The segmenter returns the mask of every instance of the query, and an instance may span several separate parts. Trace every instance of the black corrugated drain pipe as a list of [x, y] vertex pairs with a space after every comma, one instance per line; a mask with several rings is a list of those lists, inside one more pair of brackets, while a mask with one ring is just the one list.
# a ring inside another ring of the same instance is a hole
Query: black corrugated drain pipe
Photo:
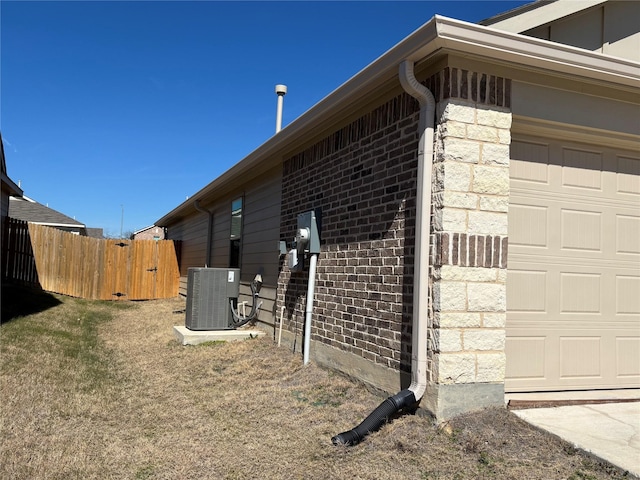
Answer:
[[367, 435], [380, 429], [386, 423], [387, 423], [392, 415], [400, 411], [409, 407], [413, 407], [417, 402], [414, 394], [411, 390], [405, 389], [395, 395], [388, 398], [369, 414], [359, 425], [352, 429], [339, 434], [332, 438], [332, 444], [337, 445], [355, 446]]

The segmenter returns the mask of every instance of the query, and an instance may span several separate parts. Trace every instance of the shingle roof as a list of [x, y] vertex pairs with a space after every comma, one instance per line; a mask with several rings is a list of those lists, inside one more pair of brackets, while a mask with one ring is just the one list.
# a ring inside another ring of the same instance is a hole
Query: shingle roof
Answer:
[[20, 198], [16, 197], [10, 197], [9, 208], [9, 216], [16, 219], [37, 223], [55, 226], [63, 226], [85, 228], [84, 224], [68, 216], [30, 199], [24, 197]]

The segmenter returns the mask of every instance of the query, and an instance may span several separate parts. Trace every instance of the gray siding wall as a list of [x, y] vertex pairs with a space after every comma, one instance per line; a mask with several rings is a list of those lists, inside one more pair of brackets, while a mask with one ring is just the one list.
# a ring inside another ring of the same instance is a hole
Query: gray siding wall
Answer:
[[598, 7], [589, 9], [585, 11], [527, 31], [523, 33], [534, 37], [574, 46], [585, 49], [623, 58], [640, 61], [640, 51], [638, 47], [640, 40], [640, 31], [638, 19], [640, 18], [640, 2], [634, 1], [610, 1]]
[[[260, 177], [259, 184], [255, 181], [246, 184], [231, 195], [227, 195], [222, 198], [209, 201], [203, 199], [200, 203], [203, 208], [213, 212], [213, 217], [210, 267], [225, 268], [229, 266], [231, 215], [231, 202], [238, 197], [243, 197], [243, 222], [241, 254], [241, 290], [240, 301], [247, 301], [247, 308], [252, 304], [249, 285], [257, 273], [261, 273], [263, 280], [263, 287], [260, 293], [262, 304], [258, 319], [269, 324], [273, 322], [276, 291], [280, 262], [277, 246], [280, 235], [281, 182], [283, 176], [279, 167]], [[168, 227], [168, 239], [181, 240], [181, 253], [180, 272], [181, 276], [180, 295], [186, 295], [188, 268], [193, 267], [201, 267], [205, 265], [208, 228], [208, 215], [200, 211], [193, 214]]]
[[242, 281], [251, 281], [257, 272], [261, 274], [264, 286], [277, 287], [279, 261], [278, 244], [280, 237], [281, 184], [282, 180], [281, 171], [279, 167], [269, 178], [262, 183], [247, 190], [245, 194], [243, 214], [242, 257]]
[[217, 204], [214, 209], [212, 240], [212, 250], [211, 255], [212, 267], [225, 268], [229, 266], [230, 236], [231, 214], [231, 199], [227, 199]]
[[170, 226], [168, 230], [168, 240], [181, 240], [181, 258], [180, 273], [181, 277], [186, 277], [187, 273], [189, 267], [204, 267], [206, 260], [206, 248], [208, 220], [206, 214], [198, 213]]

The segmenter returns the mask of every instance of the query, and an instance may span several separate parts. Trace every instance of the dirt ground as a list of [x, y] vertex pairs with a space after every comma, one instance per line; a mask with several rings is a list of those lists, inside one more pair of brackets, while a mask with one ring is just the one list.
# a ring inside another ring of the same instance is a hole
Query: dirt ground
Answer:
[[[270, 337], [238, 342], [183, 346], [175, 340], [171, 327], [184, 323], [183, 299], [134, 303], [130, 308], [119, 308], [60, 297], [61, 303], [44, 311], [8, 322], [1, 326], [0, 417], [0, 478], [25, 479], [378, 479], [591, 479], [626, 478], [622, 473], [580, 453], [567, 444], [526, 424], [505, 409], [495, 408], [459, 417], [439, 429], [427, 416], [402, 415], [355, 447], [332, 446], [331, 437], [360, 423], [383, 399], [360, 384], [312, 364], [303, 367], [300, 355], [276, 346]], [[78, 349], [70, 350], [70, 337], [93, 309], [110, 314], [97, 323], [94, 343], [89, 330]], [[48, 328], [46, 337], [30, 341], [16, 332], [22, 323], [33, 333]]]

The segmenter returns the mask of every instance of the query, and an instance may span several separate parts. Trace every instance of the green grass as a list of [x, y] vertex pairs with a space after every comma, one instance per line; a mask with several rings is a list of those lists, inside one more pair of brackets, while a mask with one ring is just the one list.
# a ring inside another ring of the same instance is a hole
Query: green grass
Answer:
[[51, 376], [73, 377], [78, 388], [89, 391], [101, 387], [106, 381], [114, 381], [114, 369], [108, 367], [115, 361], [110, 352], [99, 339], [99, 327], [112, 319], [115, 312], [125, 309], [137, 307], [134, 303], [114, 302], [95, 302], [36, 291], [27, 289], [22, 295], [12, 298], [3, 295], [3, 303], [9, 303], [7, 309], [13, 312], [21, 310], [23, 305], [32, 299], [33, 309], [37, 312], [26, 316], [16, 315], [1, 325], [0, 334], [2, 338], [3, 353], [0, 365], [3, 369], [35, 368], [33, 359], [54, 364], [40, 371], [52, 380]]

